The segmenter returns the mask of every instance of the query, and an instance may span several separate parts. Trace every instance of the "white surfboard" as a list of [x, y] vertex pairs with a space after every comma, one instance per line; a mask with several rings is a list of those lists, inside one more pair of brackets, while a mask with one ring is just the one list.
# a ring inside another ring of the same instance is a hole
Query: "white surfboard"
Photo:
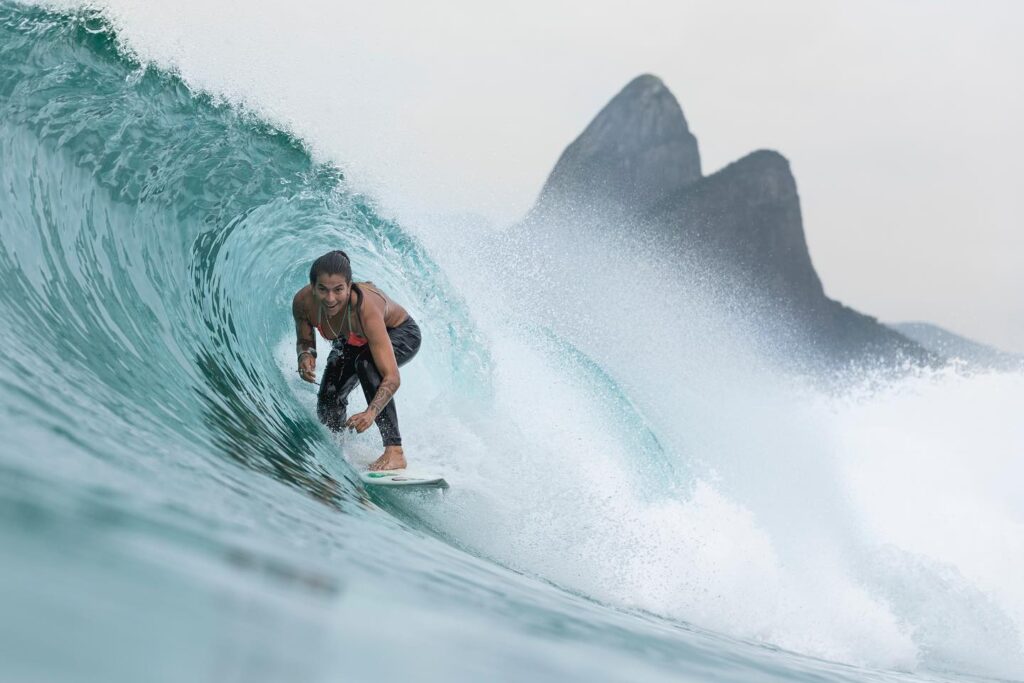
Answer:
[[421, 473], [404, 469], [397, 470], [377, 471], [366, 471], [359, 474], [364, 485], [375, 486], [437, 488], [446, 489], [450, 487], [443, 477], [436, 475]]

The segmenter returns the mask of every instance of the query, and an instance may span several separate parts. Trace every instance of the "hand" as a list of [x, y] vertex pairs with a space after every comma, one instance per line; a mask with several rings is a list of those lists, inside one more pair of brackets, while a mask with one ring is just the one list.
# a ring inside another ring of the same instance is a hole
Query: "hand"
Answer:
[[298, 371], [302, 379], [311, 383], [316, 383], [315, 367], [316, 363], [316, 359], [310, 354], [304, 352], [299, 359], [298, 364]]
[[370, 409], [353, 415], [346, 421], [345, 426], [354, 429], [359, 433], [361, 433], [367, 430], [373, 422], [376, 416], [374, 412]]

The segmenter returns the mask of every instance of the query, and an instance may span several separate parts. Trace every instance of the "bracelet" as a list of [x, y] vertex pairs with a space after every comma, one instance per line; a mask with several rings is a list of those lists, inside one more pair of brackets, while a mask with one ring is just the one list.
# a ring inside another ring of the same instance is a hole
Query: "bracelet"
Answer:
[[297, 357], [297, 362], [301, 362], [302, 355], [309, 355], [315, 359], [318, 357], [315, 350], [306, 349], [300, 352]]

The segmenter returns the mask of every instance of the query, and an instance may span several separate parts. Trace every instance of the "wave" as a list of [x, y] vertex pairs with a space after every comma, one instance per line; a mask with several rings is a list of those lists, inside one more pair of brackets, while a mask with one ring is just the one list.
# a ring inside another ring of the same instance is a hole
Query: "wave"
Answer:
[[[693, 638], [715, 637], [720, 659], [737, 658], [785, 679], [814, 660], [777, 661], [774, 647], [871, 668], [1021, 675], [1024, 597], [1015, 581], [1024, 562], [1024, 513], [1009, 482], [1023, 438], [1013, 412], [1024, 396], [1022, 376], [928, 371], [891, 383], [865, 377], [865, 391], [829, 397], [758, 362], [768, 342], [734, 314], [743, 304], [674, 276], [679, 266], [631, 243], [517, 245], [515, 253], [493, 249], [486, 239], [424, 227], [414, 236], [353, 188], [337, 165], [316, 160], [302, 141], [237, 105], [193, 89], [171, 70], [141, 63], [125, 52], [101, 12], [47, 10], [0, 2], [0, 428], [4, 432], [2, 497], [42, 516], [72, 501], [108, 501], [119, 517], [148, 521], [153, 536], [184, 536], [241, 564], [318, 594], [339, 582], [323, 558], [341, 557], [368, 595], [387, 591], [358, 571], [410, 573], [426, 586], [515, 594], [517, 618], [499, 598], [470, 599], [467, 621], [547, 622], [591, 620], [601, 626], [579, 638], [594, 647], [618, 629], [617, 653], [638, 640], [657, 650], [658, 629], [675, 629], [673, 672], [702, 666]], [[403, 372], [402, 417], [419, 461], [448, 472], [455, 488], [445, 497], [369, 497], [351, 474], [377, 452], [372, 437], [338, 440], [316, 423], [311, 390], [294, 376], [288, 311], [312, 257], [340, 245], [352, 256], [357, 278], [376, 281], [424, 324], [424, 349]], [[267, 549], [292, 532], [314, 539], [319, 550], [294, 566]], [[413, 592], [388, 609], [437, 615], [445, 609]], [[6, 535], [28, 528], [28, 512], [7, 516]], [[344, 545], [348, 533], [378, 554], [371, 560]], [[839, 679], [862, 674], [824, 663], [822, 670]], [[363, 520], [339, 532], [337, 517]]]

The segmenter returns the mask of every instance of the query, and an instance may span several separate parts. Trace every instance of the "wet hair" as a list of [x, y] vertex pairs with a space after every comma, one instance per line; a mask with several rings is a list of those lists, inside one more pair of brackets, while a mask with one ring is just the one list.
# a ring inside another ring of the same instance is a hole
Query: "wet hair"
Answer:
[[340, 250], [334, 250], [324, 254], [315, 260], [312, 265], [309, 272], [310, 285], [315, 285], [319, 275], [327, 275], [338, 274], [342, 275], [347, 283], [351, 283], [352, 279], [352, 272], [349, 258], [345, 252]]

